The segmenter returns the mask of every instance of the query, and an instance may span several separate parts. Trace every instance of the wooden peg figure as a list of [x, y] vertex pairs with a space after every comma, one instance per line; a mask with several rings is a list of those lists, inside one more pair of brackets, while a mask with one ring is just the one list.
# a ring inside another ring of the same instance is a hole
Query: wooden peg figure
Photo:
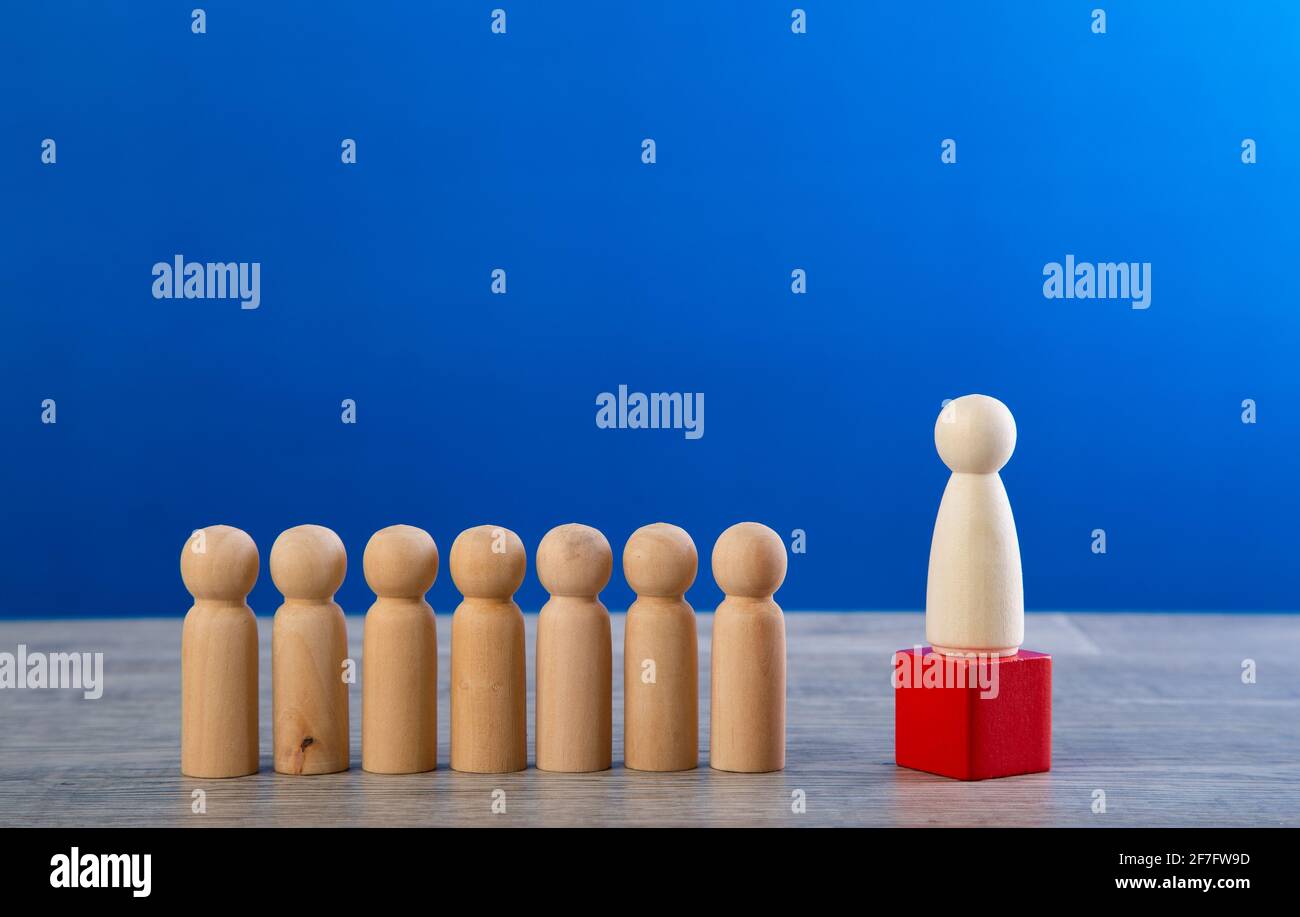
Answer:
[[314, 775], [348, 770], [349, 765], [348, 688], [343, 679], [347, 650], [346, 625], [342, 609], [332, 600], [346, 573], [346, 553], [340, 538], [330, 529], [316, 525], [301, 525], [284, 531], [274, 542], [270, 557], [271, 578], [286, 598], [274, 618], [272, 655], [274, 767], [279, 774]]
[[726, 596], [714, 616], [711, 665], [710, 764], [716, 770], [755, 773], [777, 771], [784, 768], [786, 680], [786, 645], [783, 613], [772, 597], [786, 576], [787, 557], [784, 543], [776, 532], [760, 523], [742, 522], [727, 529], [716, 542], [711, 556], [714, 578]]
[[452, 545], [449, 564], [452, 579], [465, 598], [453, 614], [451, 650], [451, 766], [454, 770], [481, 773], [501, 773], [523, 770], [527, 767], [526, 734], [526, 668], [524, 620], [512, 596], [522, 583], [526, 567], [525, 548], [516, 534], [499, 526], [485, 525], [463, 531]]
[[608, 612], [598, 595], [608, 583], [612, 572], [612, 550], [603, 533], [586, 525], [566, 524], [550, 530], [537, 549], [536, 564], [539, 579], [551, 596], [539, 614], [536, 653], [536, 763], [539, 770], [567, 772], [588, 772], [608, 769], [612, 762], [612, 658], [611, 627]]
[[439, 559], [436, 543], [425, 530], [407, 525], [392, 525], [373, 534], [363, 553], [364, 575], [377, 599], [366, 614], [363, 639], [362, 744], [362, 766], [365, 771], [390, 774], [418, 773], [435, 770], [437, 761], [437, 642], [434, 613], [424, 596], [437, 578]]
[[675, 771], [695, 768], [698, 763], [698, 641], [694, 611], [683, 597], [696, 578], [698, 559], [695, 545], [687, 532], [676, 526], [657, 522], [634, 531], [623, 552], [623, 573], [638, 597], [628, 610], [625, 628], [624, 667], [624, 756], [626, 768], [648, 771]]
[[258, 639], [256, 621], [246, 599], [256, 581], [259, 569], [258, 549], [250, 536], [240, 529], [218, 524], [194, 532], [182, 550], [180, 568], [184, 584], [195, 600], [184, 620], [182, 635], [182, 687], [181, 772], [188, 777], [225, 778], [255, 774], [259, 768], [258, 715]]
[[968, 395], [949, 402], [936, 421], [934, 438], [939, 455], [952, 472], [941, 502], [934, 529], [929, 564], [926, 605], [926, 634], [935, 651], [949, 655], [1014, 655], [1023, 642], [1024, 620], [1021, 560], [1013, 515], [999, 472], [1014, 452], [1017, 434], [1014, 418], [1002, 401], [983, 395]]

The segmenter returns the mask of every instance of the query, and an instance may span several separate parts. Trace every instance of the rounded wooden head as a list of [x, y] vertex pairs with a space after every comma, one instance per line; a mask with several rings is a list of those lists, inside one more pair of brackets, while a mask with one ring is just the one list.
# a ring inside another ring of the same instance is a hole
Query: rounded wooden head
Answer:
[[985, 474], [997, 473], [1007, 462], [1015, 449], [1017, 434], [1014, 418], [1008, 408], [1000, 401], [988, 396], [975, 394], [961, 397], [950, 402], [941, 412], [935, 426], [935, 444], [941, 459], [954, 472]]
[[526, 568], [526, 553], [522, 542], [515, 533], [501, 526], [483, 525], [465, 530], [457, 536], [451, 548], [449, 566], [454, 583], [464, 596], [508, 600], [523, 582]]
[[595, 597], [609, 582], [612, 572], [612, 550], [604, 535], [593, 527], [572, 523], [555, 527], [545, 535], [538, 547], [536, 557], [536, 569], [542, 585], [552, 595]]
[[742, 522], [730, 527], [719, 536], [712, 553], [712, 567], [715, 580], [724, 593], [730, 596], [755, 597], [770, 597], [783, 583], [787, 569], [787, 556], [784, 542], [778, 534], [767, 526], [754, 522]]
[[697, 551], [689, 534], [682, 528], [665, 523], [655, 523], [638, 529], [629, 538], [623, 554], [623, 566], [626, 581], [638, 595], [667, 597], [682, 596], [694, 582], [698, 567]]
[[429, 533], [417, 527], [399, 524], [384, 528], [374, 533], [369, 540], [363, 554], [363, 570], [366, 581], [376, 596], [421, 599], [436, 580], [439, 564], [439, 554], [435, 541]]
[[271, 576], [276, 586], [286, 598], [330, 600], [343, 581], [346, 571], [346, 551], [340, 538], [330, 529], [317, 525], [300, 525], [282, 532], [273, 545], [270, 556]]
[[214, 525], [195, 531], [183, 547], [180, 562], [181, 575], [186, 588], [195, 599], [227, 601], [244, 601], [256, 582], [259, 570], [259, 554], [253, 539], [240, 529], [224, 525]]

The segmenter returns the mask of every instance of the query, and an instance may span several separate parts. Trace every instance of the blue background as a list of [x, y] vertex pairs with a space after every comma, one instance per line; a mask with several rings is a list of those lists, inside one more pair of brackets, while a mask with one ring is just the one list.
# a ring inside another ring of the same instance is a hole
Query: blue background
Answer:
[[[220, 521], [247, 529], [261, 547], [264, 571], [250, 603], [264, 615], [279, 604], [265, 561], [278, 531], [308, 521], [338, 530], [352, 559], [339, 602], [354, 613], [370, 604], [359, 557], [370, 532], [399, 520], [429, 529], [445, 559], [430, 601], [443, 613], [459, 600], [444, 565], [455, 533], [479, 522], [511, 526], [529, 547], [530, 573], [517, 599], [529, 611], [545, 601], [530, 561], [544, 531], [567, 520], [601, 527], [618, 553], [634, 527], [665, 519], [693, 533], [704, 563], [690, 599], [701, 609], [720, 600], [706, 561], [717, 533], [742, 518], [808, 534], [778, 598], [787, 610], [922, 608], [930, 533], [947, 475], [931, 436], [941, 400], [974, 391], [1001, 397], [1017, 416], [1020, 444], [1004, 475], [1019, 528], [1029, 609], [1295, 610], [1299, 589], [1296, 259], [1300, 181], [1300, 3], [806, 3], [808, 34], [790, 33], [790, 2], [207, 3], [208, 34], [190, 33], [191, 3], [8, 3], [0, 30], [0, 423], [3, 427], [0, 613], [12, 616], [181, 615], [189, 605], [176, 564], [190, 530]], [[262, 262], [262, 308], [243, 312], [234, 300], [154, 300], [150, 266], [180, 253], [193, 260]], [[634, 390], [705, 392], [705, 434], [596, 429], [594, 396], [624, 383]], [[1044, 299], [1042, 267], [1071, 253], [1082, 261], [1152, 261], [1151, 309], [1135, 312], [1126, 301]], [[605, 603], [623, 608], [632, 598], [617, 569]], [[508, 34], [490, 33], [492, 7], [508, 9]], [[1108, 10], [1108, 35], [1091, 34], [1092, 7]], [[940, 164], [941, 139], [958, 140], [958, 164]], [[342, 138], [358, 140], [358, 164], [340, 164]], [[494, 267], [508, 270], [508, 295], [489, 292]], [[808, 294], [790, 293], [793, 268], [808, 270]], [[1258, 164], [1241, 164], [1242, 138], [1258, 141]], [[44, 137], [58, 141], [57, 165], [39, 162]], [[58, 424], [40, 423], [43, 398], [57, 399]], [[1257, 400], [1259, 423], [1240, 423], [1242, 399]], [[357, 400], [358, 424], [340, 423], [342, 399]], [[1092, 529], [1107, 530], [1108, 554], [1091, 553]], [[644, 137], [657, 140], [658, 163], [641, 164]]]

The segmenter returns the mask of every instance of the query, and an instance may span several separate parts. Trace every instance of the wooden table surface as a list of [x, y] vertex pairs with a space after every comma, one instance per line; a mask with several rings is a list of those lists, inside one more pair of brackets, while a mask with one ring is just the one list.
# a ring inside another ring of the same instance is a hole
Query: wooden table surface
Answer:
[[[454, 773], [447, 768], [449, 614], [438, 614], [440, 768], [432, 774], [377, 776], [360, 771], [360, 685], [352, 686], [352, 764], [349, 773], [303, 778], [275, 775], [270, 767], [270, 618], [261, 618], [261, 773], [232, 780], [194, 780], [179, 775], [179, 618], [78, 621], [0, 621], [0, 650], [104, 652], [104, 696], [91, 702], [74, 691], [0, 690], [0, 826], [256, 825], [429, 826], [659, 825], [851, 826], [1008, 825], [1039, 826], [1300, 825], [1300, 619], [1285, 615], [1029, 614], [1026, 647], [1054, 654], [1053, 771], [967, 784], [894, 766], [890, 655], [924, 633], [922, 614], [912, 613], [786, 613], [789, 644], [787, 770], [769, 775], [734, 775], [702, 768], [674, 775], [631, 772], [621, 767], [621, 614], [614, 615], [614, 770], [585, 776], [527, 772], [488, 776]], [[701, 761], [707, 763], [710, 614], [700, 614]], [[536, 615], [528, 615], [530, 762], [532, 758], [532, 676]], [[349, 617], [350, 655], [360, 660], [362, 620]], [[1257, 683], [1243, 684], [1242, 664], [1254, 659]], [[194, 790], [206, 793], [206, 814], [192, 812]], [[505, 814], [492, 813], [495, 790], [504, 790]], [[1105, 813], [1093, 812], [1097, 789], [1105, 793]], [[791, 811], [798, 790], [806, 800], [806, 813]]]

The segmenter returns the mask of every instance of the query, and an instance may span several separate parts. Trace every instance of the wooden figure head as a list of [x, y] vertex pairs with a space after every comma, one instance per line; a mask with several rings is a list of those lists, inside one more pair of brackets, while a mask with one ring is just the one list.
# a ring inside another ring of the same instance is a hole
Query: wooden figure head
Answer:
[[439, 566], [439, 553], [435, 542], [429, 533], [417, 527], [398, 524], [376, 531], [369, 540], [363, 554], [363, 569], [365, 578], [371, 589], [378, 596], [397, 598], [422, 599], [436, 579]]
[[214, 525], [194, 532], [183, 547], [180, 562], [181, 575], [186, 588], [196, 599], [239, 602], [244, 601], [256, 582], [259, 570], [259, 554], [253, 539], [242, 530], [226, 525]]
[[978, 474], [990, 474], [998, 472], [1007, 463], [1015, 448], [1017, 433], [1015, 421], [1010, 411], [1001, 401], [988, 396], [975, 394], [961, 397], [950, 402], [941, 412], [935, 426], [935, 444], [941, 459], [954, 472]]
[[270, 555], [270, 571], [275, 585], [286, 598], [329, 601], [342, 583], [346, 572], [346, 553], [343, 543], [331, 529], [317, 525], [301, 525], [286, 530], [275, 540]]
[[779, 535], [769, 527], [755, 522], [743, 522], [732, 526], [722, 533], [715, 544], [712, 554], [712, 567], [715, 580], [724, 593], [730, 596], [765, 598], [774, 594], [784, 581], [787, 569], [787, 556], [784, 543]]
[[536, 569], [542, 585], [551, 595], [595, 597], [608, 585], [612, 572], [612, 550], [606, 538], [600, 531], [585, 525], [571, 523], [556, 527], [549, 531], [538, 546], [536, 558]]
[[454, 583], [465, 597], [509, 600], [523, 582], [526, 568], [526, 553], [522, 542], [514, 532], [497, 525], [481, 525], [464, 531], [457, 536], [451, 548], [449, 566]]
[[636, 530], [626, 544], [623, 556], [623, 563], [625, 578], [634, 591], [640, 596], [678, 597], [684, 595], [696, 579], [698, 564], [697, 550], [689, 534], [682, 528], [665, 523], [655, 523]]

